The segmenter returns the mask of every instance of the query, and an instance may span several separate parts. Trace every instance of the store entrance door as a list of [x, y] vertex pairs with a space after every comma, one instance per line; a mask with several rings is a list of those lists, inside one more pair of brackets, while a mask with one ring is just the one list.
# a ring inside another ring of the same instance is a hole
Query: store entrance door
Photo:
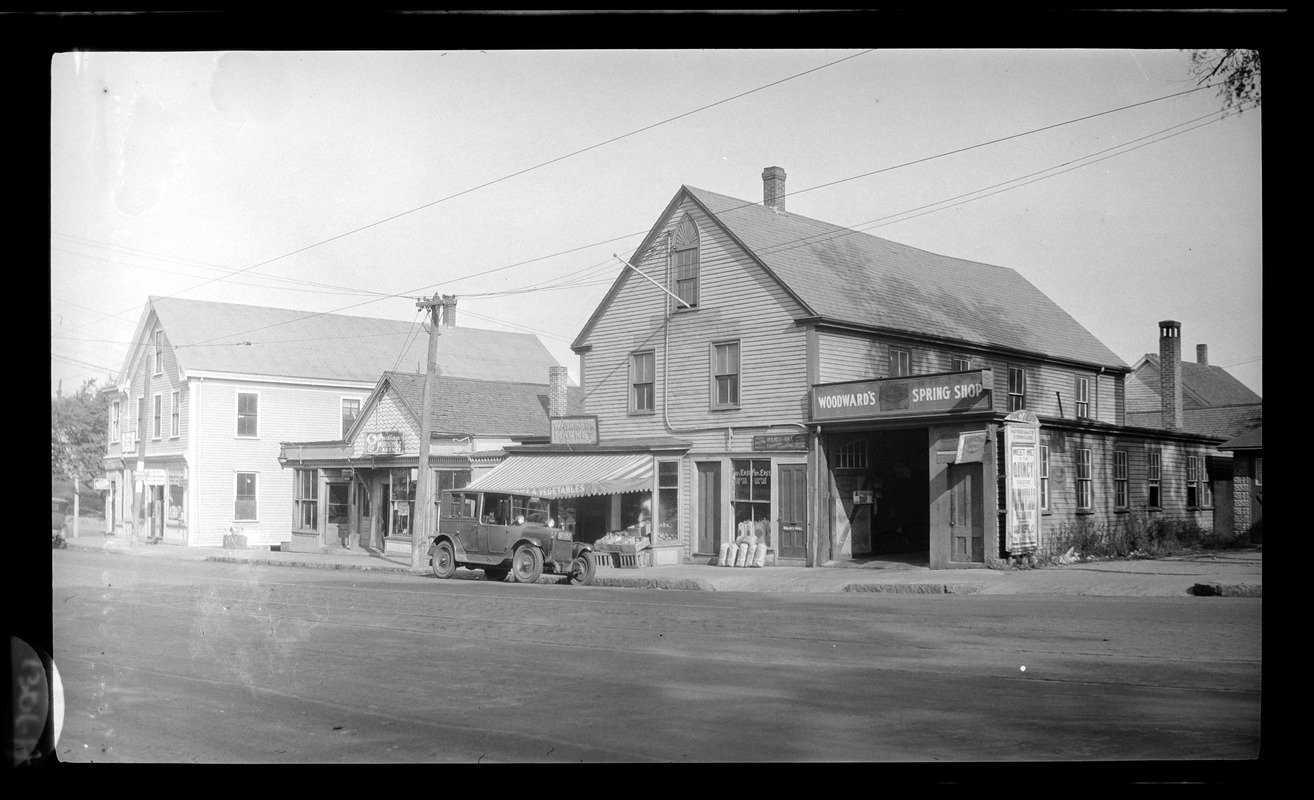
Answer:
[[704, 554], [715, 554], [719, 552], [721, 541], [721, 464], [716, 462], [700, 462], [696, 464], [698, 480], [698, 515], [697, 552]]
[[778, 509], [779, 513], [778, 524], [779, 535], [778, 558], [805, 558], [807, 541], [806, 507], [807, 503], [806, 465], [802, 464], [779, 465], [778, 472], [780, 492]]
[[982, 485], [982, 465], [978, 463], [949, 465], [950, 525], [952, 541], [951, 562], [984, 563], [984, 515]]

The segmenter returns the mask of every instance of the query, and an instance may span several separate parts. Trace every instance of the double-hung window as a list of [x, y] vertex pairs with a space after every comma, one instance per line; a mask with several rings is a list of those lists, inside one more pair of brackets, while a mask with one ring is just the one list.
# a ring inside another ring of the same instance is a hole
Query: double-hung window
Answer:
[[1076, 380], [1075, 392], [1076, 396], [1076, 414], [1077, 418], [1090, 418], [1089, 390], [1089, 378], [1085, 377], [1078, 377]]
[[180, 434], [180, 392], [175, 391], [171, 393], [171, 410], [170, 433], [171, 437], [178, 437]]
[[1148, 508], [1161, 508], [1161, 453], [1151, 452], [1146, 454], [1148, 458], [1147, 479], [1148, 498], [1147, 502]]
[[1076, 504], [1078, 509], [1091, 509], [1093, 505], [1092, 488], [1092, 458], [1090, 449], [1076, 449]]
[[318, 516], [318, 489], [319, 483], [318, 470], [314, 469], [294, 470], [294, 504], [296, 508], [296, 528], [303, 530], [318, 530], [317, 522]]
[[655, 412], [655, 353], [651, 350], [631, 354], [631, 413], [640, 414], [649, 414]]
[[162, 405], [163, 399], [161, 394], [154, 394], [153, 399], [152, 438], [156, 440], [161, 439], [162, 425]]
[[1205, 456], [1188, 456], [1187, 461], [1187, 506], [1192, 507], [1208, 507], [1212, 505], [1212, 492], [1209, 483]]
[[1129, 480], [1127, 452], [1123, 450], [1116, 450], [1113, 452], [1114, 462], [1114, 504], [1116, 508], [1125, 509], [1129, 504]]
[[971, 359], [966, 357], [954, 356], [952, 359], [952, 371], [968, 371], [972, 369], [971, 364]]
[[239, 392], [237, 396], [237, 425], [236, 436], [241, 437], [258, 437], [258, 405], [259, 395], [255, 393], [249, 393]]
[[156, 330], [154, 340], [155, 340], [154, 353], [154, 364], [153, 375], [159, 375], [163, 374], [163, 332]]
[[120, 437], [120, 426], [121, 402], [116, 400], [111, 403], [110, 408], [109, 431], [111, 444], [119, 441]]
[[236, 477], [234, 515], [234, 521], [257, 521], [257, 472], [237, 472]]
[[1039, 501], [1041, 510], [1049, 510], [1050, 504], [1050, 480], [1049, 476], [1050, 454], [1050, 450], [1048, 445], [1041, 445], [1039, 448], [1039, 490], [1040, 494]]
[[739, 408], [740, 403], [740, 343], [736, 341], [713, 344], [712, 374], [713, 409]]
[[348, 431], [359, 415], [361, 400], [353, 398], [343, 398], [341, 402], [342, 418], [342, 426], [341, 431], [344, 438], [347, 436]]
[[1008, 399], [1009, 403], [1008, 410], [1010, 412], [1026, 409], [1026, 375], [1024, 369], [1009, 367]]
[[889, 348], [889, 373], [890, 377], [901, 377], [911, 375], [911, 355], [909, 350], [900, 348]]

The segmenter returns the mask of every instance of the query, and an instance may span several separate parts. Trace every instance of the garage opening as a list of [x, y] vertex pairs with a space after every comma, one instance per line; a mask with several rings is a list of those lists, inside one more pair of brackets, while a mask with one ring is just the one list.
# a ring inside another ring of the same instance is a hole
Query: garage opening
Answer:
[[837, 544], [856, 560], [875, 559], [924, 564], [929, 563], [930, 539], [929, 468], [927, 459], [928, 435], [926, 428], [870, 431], [845, 436], [833, 444], [830, 459], [837, 494], [834, 524]]

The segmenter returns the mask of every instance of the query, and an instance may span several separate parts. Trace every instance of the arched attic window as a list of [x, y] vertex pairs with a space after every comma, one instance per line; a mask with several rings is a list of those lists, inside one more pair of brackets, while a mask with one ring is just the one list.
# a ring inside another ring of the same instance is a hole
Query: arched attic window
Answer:
[[[677, 226], [673, 236], [675, 294], [690, 307], [697, 308], [699, 303], [699, 274], [700, 268], [699, 245], [699, 234], [697, 226], [689, 214], [685, 214]], [[676, 308], [685, 308], [682, 304], [676, 303]]]

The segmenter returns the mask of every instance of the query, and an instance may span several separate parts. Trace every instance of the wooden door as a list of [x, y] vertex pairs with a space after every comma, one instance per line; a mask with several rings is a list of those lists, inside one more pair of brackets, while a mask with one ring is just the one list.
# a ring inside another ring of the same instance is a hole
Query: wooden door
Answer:
[[951, 550], [951, 562], [984, 563], [984, 516], [982, 484], [983, 476], [981, 463], [949, 465], [949, 475]]
[[716, 462], [700, 462], [696, 464], [698, 483], [698, 513], [697, 552], [705, 554], [718, 554], [721, 544], [721, 464]]
[[778, 502], [778, 530], [777, 557], [782, 558], [805, 558], [807, 543], [807, 493], [806, 464], [789, 464], [778, 466], [779, 497]]

